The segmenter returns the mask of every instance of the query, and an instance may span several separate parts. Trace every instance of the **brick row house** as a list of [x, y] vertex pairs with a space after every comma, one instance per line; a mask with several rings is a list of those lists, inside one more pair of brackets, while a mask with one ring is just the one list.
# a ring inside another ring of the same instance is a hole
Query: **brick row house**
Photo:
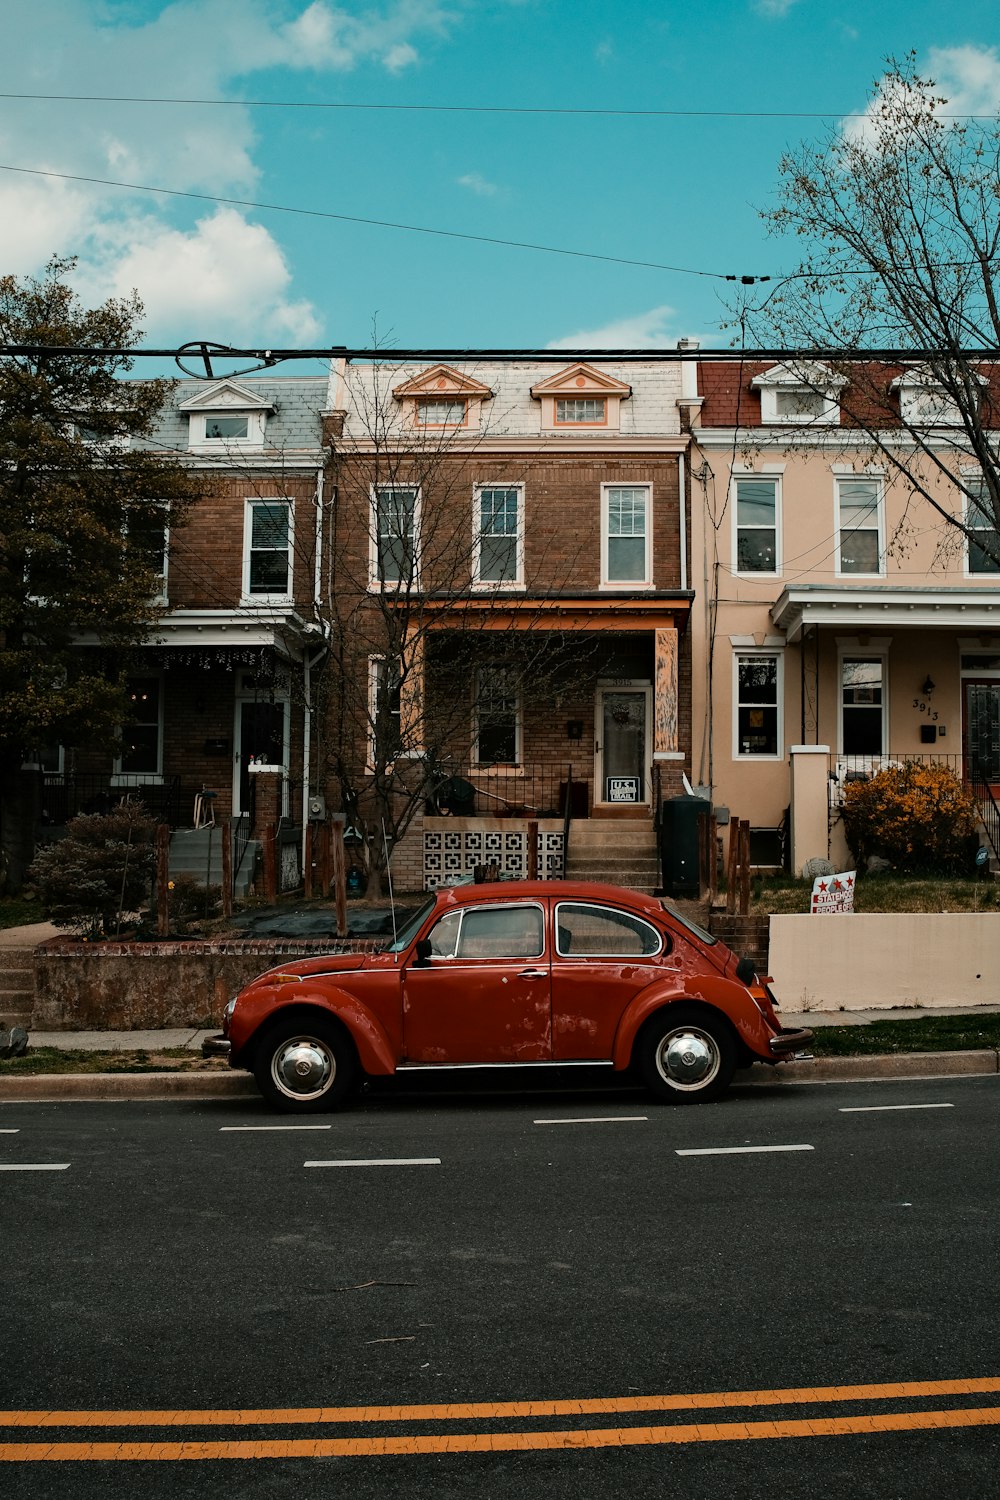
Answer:
[[[782, 855], [777, 831], [791, 819], [792, 863], [829, 853], [840, 868], [848, 856], [837, 806], [844, 783], [889, 763], [922, 758], [943, 762], [978, 787], [985, 806], [1000, 775], [1000, 601], [993, 514], [981, 468], [957, 410], [916, 365], [840, 367], [713, 360], [702, 359], [691, 449], [692, 583], [697, 593], [692, 622], [693, 774], [718, 804], [752, 823], [754, 859], [765, 866]], [[996, 372], [980, 373], [983, 418], [991, 426]], [[940, 512], [914, 489], [913, 476], [920, 474]], [[955, 516], [972, 530], [966, 539], [944, 516]]]

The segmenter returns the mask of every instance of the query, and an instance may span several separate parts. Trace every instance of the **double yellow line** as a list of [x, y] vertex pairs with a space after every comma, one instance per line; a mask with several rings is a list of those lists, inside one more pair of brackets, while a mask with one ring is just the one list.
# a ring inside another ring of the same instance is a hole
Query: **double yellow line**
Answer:
[[[576, 1427], [545, 1430], [408, 1433], [386, 1431], [370, 1436], [160, 1441], [73, 1441], [0, 1443], [0, 1461], [151, 1461], [320, 1458], [599, 1448], [844, 1435], [1000, 1425], [1000, 1407], [977, 1406], [960, 1408], [947, 1407], [793, 1419]], [[10, 1429], [228, 1428], [345, 1425], [390, 1427], [397, 1423], [492, 1422], [559, 1417], [636, 1416], [653, 1412], [697, 1412], [840, 1403], [927, 1401], [1000, 1392], [1000, 1377], [963, 1380], [586, 1399], [355, 1407], [275, 1408], [224, 1410], [76, 1411], [0, 1411], [0, 1427]]]

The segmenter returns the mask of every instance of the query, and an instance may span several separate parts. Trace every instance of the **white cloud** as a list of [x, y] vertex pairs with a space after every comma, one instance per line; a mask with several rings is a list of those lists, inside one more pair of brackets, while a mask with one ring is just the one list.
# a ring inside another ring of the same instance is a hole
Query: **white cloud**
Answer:
[[320, 331], [319, 321], [308, 302], [289, 299], [291, 276], [282, 252], [265, 227], [247, 222], [234, 208], [220, 207], [189, 231], [170, 228], [149, 215], [107, 228], [74, 282], [85, 299], [101, 300], [139, 290], [146, 307], [145, 324], [169, 329], [181, 341], [203, 336], [224, 341], [242, 337], [256, 341], [267, 335], [307, 344], [315, 341]]
[[995, 115], [1000, 109], [1000, 58], [996, 48], [978, 48], [967, 45], [953, 48], [933, 48], [928, 52], [927, 73], [935, 80], [936, 92], [948, 98], [946, 112], [950, 114], [980, 114]]
[[594, 329], [581, 330], [551, 341], [547, 348], [661, 348], [674, 343], [679, 335], [668, 330], [667, 324], [674, 315], [674, 308], [663, 305], [638, 314], [613, 321]]
[[[32, 0], [31, 5], [10, 5], [4, 15], [5, 70], [23, 93], [224, 99], [235, 91], [249, 92], [252, 74], [274, 67], [319, 73], [369, 66], [397, 73], [420, 62], [419, 45], [445, 36], [469, 5], [466, 0], [378, 0], [352, 14], [328, 0], [183, 0], [144, 7], [79, 0]], [[231, 211], [212, 214], [190, 229], [189, 210], [177, 203], [112, 187], [0, 173], [0, 269], [19, 274], [38, 271], [53, 253], [80, 255], [80, 284], [139, 290], [148, 308], [147, 326], [160, 333], [188, 307], [201, 328], [210, 309], [221, 340], [266, 321], [269, 331], [315, 335], [320, 325], [315, 311], [291, 295], [291, 270], [274, 233]], [[227, 197], [256, 197], [260, 179], [254, 114], [241, 106], [166, 106], [0, 99], [0, 164]], [[211, 266], [221, 226], [234, 236], [229, 255]], [[209, 308], [201, 303], [199, 287], [214, 286]]]
[[459, 185], [479, 196], [495, 196], [499, 190], [496, 184], [492, 183], [477, 172], [472, 172], [463, 175], [456, 180]]
[[764, 16], [779, 18], [786, 15], [799, 0], [755, 0], [755, 9]]

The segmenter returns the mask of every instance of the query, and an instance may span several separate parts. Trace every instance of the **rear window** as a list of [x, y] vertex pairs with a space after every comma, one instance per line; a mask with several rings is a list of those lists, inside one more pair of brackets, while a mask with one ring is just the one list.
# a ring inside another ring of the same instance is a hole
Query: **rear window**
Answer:
[[556, 951], [559, 956], [616, 957], [645, 957], [659, 954], [663, 945], [663, 937], [651, 924], [631, 913], [615, 908], [587, 903], [559, 903], [556, 908]]
[[682, 914], [673, 904], [666, 900], [661, 900], [661, 904], [673, 919], [699, 939], [703, 943], [710, 946], [718, 944], [719, 939]]

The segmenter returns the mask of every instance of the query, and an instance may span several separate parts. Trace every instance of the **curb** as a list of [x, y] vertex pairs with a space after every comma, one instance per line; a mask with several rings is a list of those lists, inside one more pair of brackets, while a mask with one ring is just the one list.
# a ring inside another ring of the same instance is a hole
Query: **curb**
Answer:
[[[54, 1102], [77, 1100], [202, 1100], [261, 1097], [252, 1075], [240, 1072], [219, 1073], [59, 1074], [0, 1078], [0, 1103], [23, 1101]], [[774, 1066], [759, 1064], [736, 1073], [736, 1083], [765, 1086], [993, 1075], [1000, 1074], [1000, 1051], [991, 1048], [957, 1052], [875, 1055], [844, 1058], [805, 1059]]]

